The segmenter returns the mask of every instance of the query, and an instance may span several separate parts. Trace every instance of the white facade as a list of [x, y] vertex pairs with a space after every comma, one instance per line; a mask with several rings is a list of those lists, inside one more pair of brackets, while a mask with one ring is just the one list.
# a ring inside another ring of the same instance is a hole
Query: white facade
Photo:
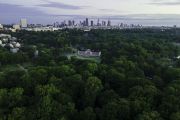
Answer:
[[27, 19], [22, 19], [21, 18], [20, 23], [21, 28], [27, 28]]
[[12, 48], [9, 50], [13, 53], [17, 53], [19, 50], [19, 48]]
[[13, 53], [17, 53], [21, 47], [21, 45], [18, 41], [17, 43], [17, 38], [15, 37], [11, 37], [11, 35], [7, 34], [0, 34], [0, 45], [1, 47], [5, 47], [11, 51]]
[[34, 53], [34, 56], [37, 57], [38, 57], [39, 53], [39, 51], [37, 49]]
[[13, 25], [13, 28], [16, 30], [20, 30], [20, 25]]
[[78, 55], [84, 56], [87, 57], [100, 57], [101, 56], [101, 52], [93, 52], [89, 49], [85, 50], [87, 51], [78, 51]]
[[0, 34], [0, 38], [4, 37], [11, 38], [11, 35], [9, 34]]
[[3, 29], [3, 25], [1, 23], [0, 25], [0, 29]]
[[20, 48], [21, 46], [22, 45], [18, 42], [14, 45], [16, 48]]

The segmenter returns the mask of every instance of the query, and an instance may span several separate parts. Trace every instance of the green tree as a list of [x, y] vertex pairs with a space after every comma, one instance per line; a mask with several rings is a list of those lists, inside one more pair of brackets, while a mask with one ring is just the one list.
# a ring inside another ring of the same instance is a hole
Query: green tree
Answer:
[[153, 111], [151, 112], [144, 112], [138, 116], [137, 120], [163, 120], [160, 115], [157, 111]]
[[99, 93], [103, 88], [101, 81], [101, 80], [96, 77], [89, 77], [86, 82], [85, 87], [85, 97], [84, 95], [85, 99], [85, 106], [94, 106], [95, 101], [97, 96]]

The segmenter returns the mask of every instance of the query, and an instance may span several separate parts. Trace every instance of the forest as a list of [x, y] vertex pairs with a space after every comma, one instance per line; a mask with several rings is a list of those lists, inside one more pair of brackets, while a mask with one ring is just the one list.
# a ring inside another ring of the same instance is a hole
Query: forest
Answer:
[[[93, 30], [86, 32], [82, 30], [68, 29], [52, 32], [41, 32], [19, 31], [14, 33], [7, 31], [5, 33], [16, 37], [21, 40], [23, 46], [18, 53], [12, 53], [5, 48], [0, 47], [0, 120], [180, 120], [180, 59], [176, 58], [180, 55], [180, 29], [152, 29], [135, 29], [113, 30]], [[75, 56], [68, 58], [65, 54], [74, 52], [73, 49], [89, 49], [103, 52], [99, 62], [89, 59], [80, 59]], [[37, 49], [39, 52], [38, 56], [33, 55]]]

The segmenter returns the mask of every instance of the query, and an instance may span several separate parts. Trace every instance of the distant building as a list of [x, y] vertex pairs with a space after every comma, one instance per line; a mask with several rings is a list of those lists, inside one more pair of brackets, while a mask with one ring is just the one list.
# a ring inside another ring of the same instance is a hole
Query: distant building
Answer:
[[72, 23], [73, 27], [75, 25], [75, 21], [73, 19]]
[[91, 26], [94, 26], [94, 24], [92, 20], [91, 22]]
[[111, 22], [112, 21], [108, 20], [107, 26], [111, 26]]
[[11, 38], [11, 35], [9, 34], [0, 34], [0, 38]]
[[53, 26], [57, 28], [58, 26], [59, 28], [59, 22], [55, 22]]
[[89, 22], [88, 18], [86, 18], [85, 25], [85, 26], [89, 26]]
[[180, 56], [175, 57], [178, 59], [180, 59]]
[[0, 30], [3, 29], [3, 25], [1, 23], [0, 26]]
[[21, 28], [27, 28], [27, 19], [22, 19], [21, 18], [20, 23]]
[[68, 22], [68, 26], [72, 26], [72, 21], [70, 19]]
[[20, 25], [13, 25], [13, 29], [18, 30], [20, 30]]
[[14, 42], [14, 47], [16, 48], [20, 48], [21, 46], [22, 45], [18, 42]]
[[94, 52], [89, 49], [85, 50], [87, 51], [78, 51], [78, 55], [80, 55], [86, 57], [100, 57], [101, 56], [101, 52]]
[[39, 51], [37, 49], [34, 53], [34, 57], [38, 57], [39, 53]]
[[17, 53], [19, 50], [19, 48], [12, 48], [9, 50], [13, 53]]
[[102, 26], [106, 26], [106, 21], [102, 21]]
[[9, 50], [13, 53], [17, 53], [21, 47], [21, 45], [18, 41], [17, 43], [17, 38], [15, 37], [11, 37], [11, 35], [7, 34], [0, 34], [0, 46], [5, 48]]
[[98, 18], [97, 25], [98, 26], [100, 26], [100, 20]]

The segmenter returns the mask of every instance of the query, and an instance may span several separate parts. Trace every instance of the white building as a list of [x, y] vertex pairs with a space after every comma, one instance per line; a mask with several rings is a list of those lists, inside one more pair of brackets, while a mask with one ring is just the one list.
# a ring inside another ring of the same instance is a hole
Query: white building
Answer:
[[94, 52], [89, 49], [85, 50], [87, 51], [78, 51], [78, 55], [84, 56], [87, 57], [100, 57], [101, 56], [101, 52]]
[[39, 51], [37, 49], [34, 53], [34, 56], [37, 57], [38, 57], [39, 53]]
[[180, 56], [175, 57], [178, 59], [180, 59]]
[[15, 25], [17, 24], [13, 25], [13, 28], [16, 30], [20, 30], [20, 25]]
[[3, 29], [3, 25], [1, 23], [0, 25], [0, 29]]
[[20, 50], [21, 46], [21, 45], [18, 41], [17, 43], [17, 38], [15, 37], [11, 37], [11, 35], [7, 34], [0, 34], [0, 46], [3, 47], [7, 48], [9, 50], [13, 53], [16, 53]]
[[11, 35], [9, 34], [0, 34], [0, 38], [11, 38]]
[[13, 45], [17, 48], [20, 48], [21, 46], [22, 45], [18, 42], [15, 44]]
[[9, 50], [13, 53], [17, 53], [19, 50], [19, 48], [12, 48]]
[[20, 23], [21, 28], [27, 28], [27, 19], [22, 19], [21, 18]]

